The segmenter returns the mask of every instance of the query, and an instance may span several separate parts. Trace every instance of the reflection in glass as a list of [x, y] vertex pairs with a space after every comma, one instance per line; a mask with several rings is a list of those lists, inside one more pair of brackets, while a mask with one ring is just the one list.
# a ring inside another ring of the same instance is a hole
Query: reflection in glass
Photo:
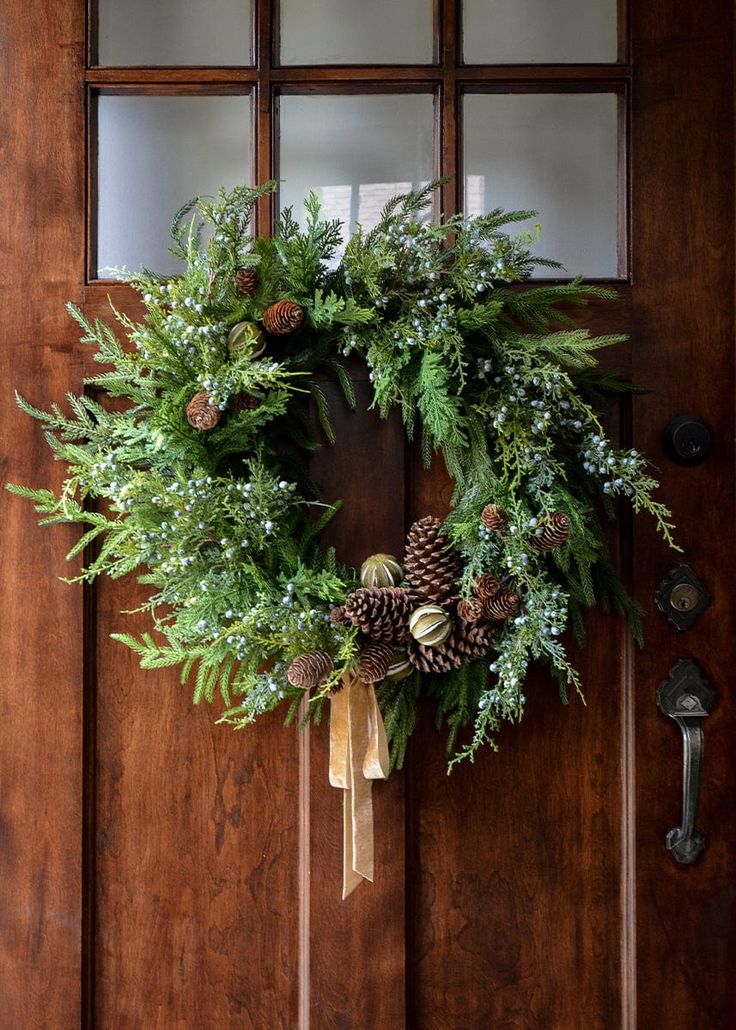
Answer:
[[125, 66], [148, 65], [156, 66], [177, 65], [244, 65], [251, 64], [252, 0], [156, 0], [98, 0], [98, 63], [102, 65]]
[[250, 181], [250, 98], [246, 96], [102, 96], [98, 98], [98, 159], [97, 266], [102, 275], [104, 268], [125, 266], [135, 271], [142, 263], [166, 275], [182, 270], [167, 249], [171, 216], [192, 196], [214, 194], [221, 187]]
[[433, 97], [427, 93], [397, 95], [343, 96], [283, 96], [280, 102], [279, 177], [281, 181], [280, 207], [292, 205], [296, 216], [301, 216], [303, 198], [313, 189], [322, 200], [324, 217], [341, 219], [351, 230], [358, 221], [367, 228], [375, 225], [385, 202], [394, 195], [417, 187], [433, 178]]
[[[499, 206], [507, 210], [536, 210], [543, 235], [534, 249], [539, 255], [561, 261], [567, 273], [606, 278], [618, 276], [617, 239], [618, 191], [617, 168], [617, 97], [613, 94], [466, 94], [463, 105], [465, 194], [464, 208], [468, 214], [480, 214]], [[540, 275], [555, 274], [541, 269]]]
[[466, 64], [483, 63], [582, 63], [615, 62], [617, 58], [617, 0], [501, 0], [463, 0], [463, 59]]
[[329, 64], [431, 63], [433, 58], [433, 6], [430, 0], [312, 0], [281, 0], [280, 26], [281, 40], [280, 62], [284, 65]]

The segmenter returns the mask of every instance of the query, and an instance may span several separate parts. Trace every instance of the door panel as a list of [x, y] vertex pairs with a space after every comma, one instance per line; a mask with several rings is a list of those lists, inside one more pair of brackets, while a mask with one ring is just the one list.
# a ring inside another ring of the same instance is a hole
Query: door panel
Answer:
[[[663, 498], [674, 508], [686, 559], [706, 582], [715, 600], [694, 628], [680, 637], [653, 608], [653, 589], [673, 560], [644, 519], [633, 532], [627, 515], [610, 535], [624, 577], [647, 609], [645, 650], [636, 652], [622, 624], [597, 612], [588, 621], [589, 643], [578, 657], [588, 699], [562, 707], [548, 678], [538, 674], [528, 683], [526, 720], [500, 734], [499, 748], [448, 775], [432, 710], [423, 706], [404, 771], [375, 786], [377, 880], [340, 903], [341, 796], [327, 784], [327, 721], [302, 733], [272, 717], [240, 734], [214, 724], [214, 712], [193, 707], [175, 672], [142, 672], [109, 632], [144, 628], [142, 617], [121, 616], [144, 596], [133, 582], [99, 584], [89, 593], [57, 583], [71, 533], [35, 529], [21, 500], [1, 496], [5, 545], [3, 627], [9, 654], [0, 694], [0, 977], [9, 1027], [273, 1027], [438, 1030], [479, 1027], [725, 1030], [736, 1022], [730, 982], [734, 961], [734, 719], [729, 676], [735, 657], [727, 601], [733, 569], [733, 130], [731, 6], [722, 0], [687, 7], [672, 0], [637, 0], [628, 13], [631, 65], [465, 68], [457, 63], [457, 3], [445, 0], [435, 49], [445, 65], [386, 68], [279, 68], [270, 47], [270, 4], [257, 2], [257, 68], [84, 69], [84, 4], [53, 2], [42, 9], [11, 0], [5, 6], [3, 194], [7, 242], [0, 285], [8, 316], [0, 329], [8, 376], [0, 418], [5, 478], [35, 484], [58, 482], [64, 470], [50, 460], [40, 433], [12, 406], [11, 385], [42, 405], [79, 386], [83, 356], [63, 309], [66, 299], [84, 300], [87, 314], [107, 317], [107, 295], [135, 316], [135, 304], [125, 287], [85, 281], [84, 88], [138, 93], [240, 93], [252, 87], [257, 102], [255, 166], [259, 180], [274, 170], [274, 101], [280, 91], [331, 93], [411, 91], [437, 95], [436, 137], [444, 171], [463, 174], [455, 92], [565, 92], [617, 92], [629, 106], [620, 166], [631, 173], [618, 240], [628, 239], [630, 279], [619, 284], [619, 300], [587, 310], [584, 323], [596, 332], [630, 331], [632, 341], [605, 359], [654, 391], [611, 412], [612, 426], [663, 465]], [[451, 487], [440, 468], [424, 472], [396, 422], [336, 408], [339, 444], [316, 454], [312, 471], [326, 494], [347, 501], [330, 534], [342, 558], [355, 563], [375, 549], [398, 550], [411, 518], [447, 511]], [[718, 706], [707, 721], [700, 822], [709, 847], [693, 867], [677, 866], [664, 848], [664, 835], [680, 818], [682, 753], [677, 728], [655, 708], [656, 688], [680, 656], [697, 659], [719, 693]], [[659, 440], [664, 424], [683, 411], [707, 418], [717, 444], [704, 465], [684, 470], [665, 460]], [[444, 210], [453, 210], [458, 179], [444, 189]]]

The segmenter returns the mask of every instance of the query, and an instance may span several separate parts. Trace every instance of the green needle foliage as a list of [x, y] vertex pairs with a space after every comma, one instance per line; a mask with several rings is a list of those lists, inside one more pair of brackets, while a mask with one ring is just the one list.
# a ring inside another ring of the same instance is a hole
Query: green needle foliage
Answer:
[[[355, 586], [355, 574], [319, 547], [319, 534], [338, 508], [321, 503], [306, 470], [309, 450], [334, 440], [329, 404], [316, 376], [333, 375], [351, 408], [356, 396], [341, 358], [352, 353], [366, 361], [379, 413], [400, 409], [408, 437], [420, 436], [427, 464], [441, 454], [456, 484], [447, 529], [464, 562], [461, 593], [469, 598], [476, 576], [491, 571], [522, 597], [521, 611], [497, 631], [495, 655], [446, 675], [385, 682], [378, 691], [397, 764], [402, 762], [421, 691], [437, 699], [438, 721], [448, 723], [450, 750], [466, 723], [473, 731], [454, 761], [491, 742], [503, 719], [518, 720], [524, 711], [523, 683], [531, 660], [549, 664], [565, 696], [582, 688], [561, 641], [568, 624], [582, 637], [584, 609], [600, 603], [626, 615], [639, 638], [639, 613], [612, 569], [600, 519], [619, 495], [650, 514], [672, 546], [670, 512], [651, 495], [657, 485], [642, 455], [609, 443], [600, 422], [599, 406], [630, 385], [596, 370], [596, 352], [621, 338], [591, 336], [570, 321], [570, 308], [612, 294], [579, 281], [518, 289], [537, 263], [530, 234], [509, 235], [507, 226], [530, 216], [528, 211], [428, 221], [427, 211], [435, 184], [392, 200], [371, 232], [358, 228], [338, 260], [341, 226], [321, 219], [318, 199], [308, 197], [303, 225], [286, 209], [272, 238], [253, 239], [249, 231], [255, 204], [275, 183], [244, 187], [184, 206], [172, 222], [173, 251], [184, 262], [182, 274], [167, 279], [145, 269], [127, 278], [146, 304], [146, 318], [139, 325], [113, 309], [117, 331], [69, 306], [101, 371], [86, 380], [86, 393], [46, 412], [18, 397], [20, 407], [43, 424], [52, 451], [69, 469], [58, 496], [47, 489], [8, 488], [34, 502], [42, 524], [76, 522], [85, 529], [70, 558], [94, 544], [81, 579], [138, 573], [151, 592], [145, 604], [156, 635], [115, 635], [138, 654], [143, 668], [181, 666], [182, 681], [193, 680], [194, 701], [224, 699], [222, 720], [241, 728], [284, 701], [292, 719], [304, 697], [285, 677], [290, 662], [301, 653], [323, 648], [334, 658], [334, 674], [307, 709], [318, 718], [324, 697], [354, 661], [359, 646], [355, 629], [330, 622], [329, 613]], [[259, 322], [269, 304], [288, 298], [304, 308], [304, 324], [288, 336], [271, 338], [263, 356], [228, 352], [227, 333], [239, 321]], [[572, 520], [568, 543], [548, 554], [534, 550], [529, 541], [540, 520], [562, 511]], [[186, 405], [200, 391], [221, 411], [220, 424], [203, 433], [187, 422]], [[504, 508], [510, 521], [504, 533], [487, 532], [479, 515], [490, 500]], [[237, 292], [236, 271], [256, 268], [259, 283], [251, 296]], [[246, 407], [232, 402], [243, 393], [252, 401]]]

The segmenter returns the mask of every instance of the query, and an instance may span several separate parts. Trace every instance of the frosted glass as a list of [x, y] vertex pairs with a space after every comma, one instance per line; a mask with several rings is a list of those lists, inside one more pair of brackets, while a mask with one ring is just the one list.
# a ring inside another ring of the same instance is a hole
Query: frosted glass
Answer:
[[98, 0], [98, 63], [102, 65], [214, 65], [242, 65], [251, 64], [252, 0], [120, 0]]
[[281, 38], [281, 65], [315, 64], [431, 63], [433, 59], [433, 0], [281, 0], [280, 28]]
[[251, 104], [248, 96], [102, 96], [98, 98], [98, 170], [97, 267], [103, 275], [105, 267], [124, 265], [135, 271], [142, 263], [166, 275], [182, 270], [167, 250], [171, 217], [187, 199], [197, 195], [214, 195], [220, 186], [229, 186], [249, 181]]
[[433, 158], [433, 100], [431, 95], [397, 95], [345, 96], [283, 96], [280, 102], [280, 140], [279, 167], [281, 208], [293, 204], [295, 215], [301, 215], [303, 199], [311, 188], [321, 197], [325, 216], [340, 219], [352, 229], [357, 220], [367, 228], [375, 225], [385, 202], [393, 195], [418, 187], [432, 178]]
[[[467, 95], [464, 99], [464, 209], [470, 214], [480, 214], [499, 206], [507, 210], [536, 210], [543, 236], [533, 249], [541, 256], [562, 262], [568, 273], [602, 278], [618, 276], [617, 245], [618, 186], [617, 175], [617, 97], [613, 94], [497, 94], [491, 95]], [[555, 274], [542, 269], [539, 275]]]
[[617, 58], [617, 0], [463, 0], [463, 46], [465, 63], [582, 63], [615, 62]]

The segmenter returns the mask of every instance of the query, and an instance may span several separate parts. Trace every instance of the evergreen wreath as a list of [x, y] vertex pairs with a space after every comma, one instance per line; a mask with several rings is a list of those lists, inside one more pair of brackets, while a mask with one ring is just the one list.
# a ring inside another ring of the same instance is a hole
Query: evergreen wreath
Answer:
[[[326, 698], [350, 675], [376, 687], [396, 765], [401, 765], [421, 692], [434, 698], [453, 753], [459, 728], [472, 721], [472, 733], [452, 760], [473, 756], [505, 720], [519, 721], [524, 711], [524, 679], [532, 659], [549, 664], [565, 697], [582, 688], [562, 641], [568, 623], [582, 642], [584, 609], [598, 603], [628, 616], [636, 639], [641, 639], [640, 612], [617, 578], [607, 550], [600, 512], [612, 517], [617, 496], [652, 514], [665, 540], [674, 547], [669, 510], [651, 496], [657, 484], [642, 454], [612, 445], [601, 426], [600, 410], [608, 397], [633, 389], [618, 376], [598, 372], [595, 352], [624, 338], [590, 335], [571, 321], [569, 307], [614, 295], [580, 280], [518, 289], [536, 265], [559, 266], [531, 255], [536, 235], [505, 233], [504, 226], [530, 218], [526, 211], [432, 220], [427, 215], [436, 184], [390, 200], [373, 230], [356, 229], [339, 259], [341, 223], [321, 220], [317, 196], [307, 198], [303, 229], [286, 208], [271, 238], [252, 238], [249, 229], [257, 200], [276, 188], [273, 182], [190, 202], [174, 217], [172, 252], [186, 264], [183, 274], [165, 278], [146, 269], [123, 277], [142, 295], [147, 317], [140, 325], [113, 311], [130, 344], [123, 345], [110, 327], [69, 306], [103, 370], [87, 379], [83, 396], [69, 395], [70, 416], [55, 403], [47, 413], [18, 397], [20, 407], [44, 425], [49, 445], [70, 472], [57, 497], [50, 489], [8, 488], [34, 501], [42, 524], [74, 521], [86, 529], [68, 556], [92, 555], [79, 579], [119, 578], [138, 569], [153, 591], [145, 605], [160, 636], [115, 634], [149, 668], [181, 665], [182, 683], [194, 676], [194, 702], [221, 694], [226, 707], [219, 720], [241, 728], [284, 701], [291, 720], [307, 696], [306, 716], [319, 718]], [[440, 453], [456, 485], [450, 513], [444, 523], [427, 516], [410, 529], [404, 560], [380, 553], [368, 557], [359, 573], [339, 564], [333, 551], [320, 549], [319, 536], [340, 505], [320, 500], [306, 470], [306, 452], [334, 438], [328, 403], [317, 377], [334, 376], [351, 408], [356, 398], [342, 357], [356, 355], [369, 369], [374, 405], [384, 417], [399, 408], [409, 439], [418, 433], [427, 465]]]

